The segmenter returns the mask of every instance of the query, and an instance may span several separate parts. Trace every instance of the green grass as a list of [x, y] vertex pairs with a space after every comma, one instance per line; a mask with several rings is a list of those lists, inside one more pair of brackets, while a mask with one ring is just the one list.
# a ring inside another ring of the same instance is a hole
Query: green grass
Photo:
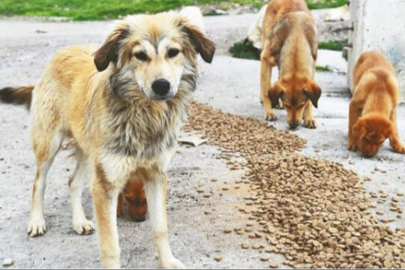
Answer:
[[[259, 8], [267, 1], [259, 0], [236, 0], [232, 1], [226, 0], [0, 0], [0, 15], [12, 16], [16, 15], [23, 16], [42, 16], [47, 17], [51, 16], [64, 17], [74, 20], [94, 20], [115, 19], [129, 14], [144, 13], [155, 13], [165, 11], [183, 6], [192, 5], [196, 2], [200, 5], [211, 4], [220, 5], [226, 3], [231, 3], [245, 5], [250, 5]], [[346, 4], [349, 0], [306, 0], [310, 8], [314, 9], [340, 6]]]
[[327, 72], [333, 72], [333, 69], [329, 68], [331, 67], [325, 66], [316, 66], [316, 70], [318, 71]]
[[241, 41], [233, 44], [229, 51], [232, 55], [233, 57], [243, 59], [260, 60], [260, 55], [254, 47], [250, 44], [243, 42], [245, 41]]
[[[156, 13], [180, 7], [194, 4], [194, 0], [0, 0], [0, 14], [8, 16], [14, 15], [33, 16], [51, 16], [66, 17], [75, 20], [92, 20], [115, 19], [129, 14], [144, 13]], [[258, 7], [262, 4], [262, 0], [238, 0], [232, 2], [242, 4], [252, 4]], [[198, 5], [224, 2], [230, 2], [222, 0], [198, 0]]]
[[311, 9], [315, 9], [332, 8], [343, 6], [343, 5], [348, 4], [349, 0], [306, 0], [307, 3], [309, 8]]
[[318, 48], [321, 49], [331, 50], [338, 51], [343, 51], [343, 49], [348, 43], [348, 39], [344, 39], [344, 40], [337, 41], [333, 41], [321, 42], [318, 44]]

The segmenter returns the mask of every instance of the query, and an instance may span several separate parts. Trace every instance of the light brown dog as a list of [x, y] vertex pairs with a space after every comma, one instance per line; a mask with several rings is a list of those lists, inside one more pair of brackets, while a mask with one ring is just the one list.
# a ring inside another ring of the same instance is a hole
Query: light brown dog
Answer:
[[[287, 121], [290, 127], [294, 129], [298, 126], [303, 118], [305, 127], [310, 128], [316, 128], [315, 122], [312, 112], [312, 105], [317, 108], [319, 99], [321, 95], [321, 89], [314, 80], [318, 46], [317, 39], [317, 32], [314, 19], [304, 0], [271, 0], [268, 5], [263, 23], [263, 42], [264, 46], [261, 56], [261, 98], [264, 108], [264, 112], [266, 120], [276, 120], [277, 118], [272, 109], [279, 104], [280, 98], [287, 112]], [[271, 87], [271, 80], [272, 68], [278, 66], [279, 74], [279, 78], [275, 84]]]
[[397, 125], [397, 106], [399, 103], [399, 91], [394, 67], [381, 53], [372, 51], [363, 53], [360, 57], [355, 66], [353, 77], [354, 91], [350, 104], [349, 111], [349, 132], [348, 137], [350, 150], [355, 151], [359, 149], [365, 157], [374, 157], [378, 152], [380, 147], [385, 140], [389, 138], [391, 146], [395, 152], [401, 153], [405, 153], [405, 147], [399, 137]]
[[120, 194], [118, 198], [117, 217], [122, 217], [127, 213], [134, 221], [140, 222], [145, 220], [148, 208], [147, 209], [147, 204], [145, 191], [143, 181], [135, 178], [129, 181], [122, 192]]
[[212, 62], [215, 46], [197, 27], [189, 23], [188, 19], [175, 13], [162, 13], [155, 15], [141, 15], [133, 16], [119, 22], [98, 51], [81, 47], [70, 47], [56, 53], [34, 90], [29, 91], [21, 88], [7, 88], [0, 91], [0, 100], [10, 102], [28, 101], [32, 91], [31, 118], [31, 133], [33, 150], [36, 157], [37, 170], [33, 189], [32, 204], [28, 233], [32, 236], [42, 235], [45, 231], [43, 204], [46, 176], [64, 138], [72, 137], [77, 145], [75, 152], [77, 166], [73, 177], [69, 184], [73, 210], [73, 226], [78, 233], [87, 233], [93, 230], [93, 225], [85, 216], [81, 202], [81, 195], [87, 179], [91, 177], [91, 188], [103, 268], [120, 268], [120, 249], [116, 222], [118, 196], [129, 180], [134, 178], [143, 180], [154, 234], [154, 243], [161, 268], [183, 268], [183, 264], [173, 256], [168, 239], [166, 209], [166, 171], [174, 153], [180, 126], [186, 117], [192, 94], [196, 87], [198, 54], [207, 62]]

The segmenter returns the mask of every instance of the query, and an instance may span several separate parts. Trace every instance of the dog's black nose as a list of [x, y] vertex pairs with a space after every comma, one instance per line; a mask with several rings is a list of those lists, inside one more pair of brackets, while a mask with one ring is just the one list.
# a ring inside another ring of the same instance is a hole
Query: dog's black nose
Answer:
[[290, 129], [294, 130], [298, 127], [299, 123], [300, 122], [291, 122], [289, 123]]
[[160, 96], [164, 96], [167, 95], [170, 90], [170, 82], [164, 79], [159, 79], [155, 81], [154, 81], [152, 85], [152, 89], [156, 94]]

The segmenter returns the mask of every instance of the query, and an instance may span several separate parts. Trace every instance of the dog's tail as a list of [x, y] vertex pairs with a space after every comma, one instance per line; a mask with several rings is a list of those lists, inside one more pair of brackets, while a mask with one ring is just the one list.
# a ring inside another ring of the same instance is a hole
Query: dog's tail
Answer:
[[0, 90], [0, 102], [7, 103], [11, 104], [24, 105], [29, 109], [31, 104], [32, 98], [32, 93], [34, 89], [34, 86], [23, 86], [21, 87], [7, 87]]

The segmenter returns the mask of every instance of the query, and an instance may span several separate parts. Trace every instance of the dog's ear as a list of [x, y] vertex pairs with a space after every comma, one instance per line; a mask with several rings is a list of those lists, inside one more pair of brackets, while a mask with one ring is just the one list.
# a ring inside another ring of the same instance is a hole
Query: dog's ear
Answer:
[[98, 71], [104, 71], [109, 66], [110, 62], [118, 63], [118, 58], [120, 45], [120, 41], [127, 37], [129, 34], [129, 26], [123, 22], [117, 26], [114, 30], [107, 38], [103, 45], [94, 54], [94, 62], [96, 66]]
[[186, 35], [189, 39], [191, 43], [194, 47], [196, 51], [200, 54], [203, 60], [208, 63], [211, 63], [213, 59], [215, 51], [215, 46], [214, 42], [207, 38], [205, 34], [196, 26], [193, 25], [189, 23], [187, 19], [182, 19], [180, 23], [182, 29]]
[[352, 128], [353, 136], [355, 140], [356, 143], [362, 141], [366, 134], [367, 134], [367, 130], [363, 120], [360, 117], [358, 120]]
[[271, 101], [272, 107], [273, 108], [277, 107], [277, 106], [279, 103], [279, 99], [283, 96], [285, 91], [283, 85], [279, 82], [281, 81], [277, 81], [270, 89], [268, 92], [268, 95]]
[[311, 80], [309, 82], [304, 89], [304, 93], [307, 97], [312, 103], [315, 108], [318, 108], [318, 101], [320, 97], [322, 92], [321, 89], [317, 83]]

